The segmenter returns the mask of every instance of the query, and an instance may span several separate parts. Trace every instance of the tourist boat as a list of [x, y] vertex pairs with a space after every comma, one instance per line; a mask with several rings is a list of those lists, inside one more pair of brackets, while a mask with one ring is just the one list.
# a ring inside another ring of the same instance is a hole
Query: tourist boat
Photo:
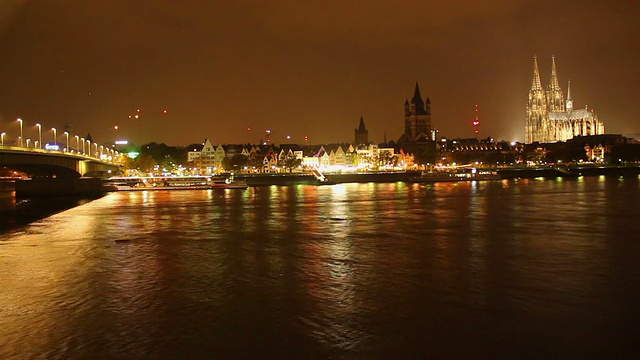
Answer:
[[231, 176], [229, 177], [213, 177], [211, 184], [211, 188], [216, 189], [246, 189], [248, 186], [246, 182], [242, 181], [237, 181]]
[[457, 168], [453, 169], [440, 169], [427, 171], [423, 171], [420, 176], [408, 178], [412, 182], [422, 183], [431, 182], [448, 182], [469, 181], [500, 180], [501, 176], [496, 171], [476, 169], [477, 168]]
[[247, 182], [235, 181], [232, 176], [163, 176], [141, 177], [133, 176], [135, 177], [112, 177], [106, 182], [104, 187], [106, 191], [133, 191], [156, 190], [188, 190], [211, 189], [247, 189]]
[[106, 190], [123, 191], [165, 190], [182, 190], [205, 189], [211, 189], [211, 184], [210, 177], [206, 176], [158, 176], [144, 177], [134, 176], [132, 177], [113, 177], [109, 178], [105, 185]]

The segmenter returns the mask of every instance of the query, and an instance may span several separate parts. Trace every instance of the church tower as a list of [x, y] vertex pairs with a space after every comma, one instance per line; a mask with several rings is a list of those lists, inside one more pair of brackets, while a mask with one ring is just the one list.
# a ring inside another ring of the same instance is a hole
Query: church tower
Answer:
[[358, 128], [355, 129], [355, 143], [354, 143], [356, 146], [365, 144], [369, 144], [368, 133], [368, 131], [365, 126], [364, 121], [362, 116], [361, 116]]
[[422, 99], [418, 83], [416, 81], [416, 84], [413, 97], [410, 103], [407, 99], [405, 102], [405, 130], [404, 135], [411, 143], [423, 138], [431, 139], [431, 103], [429, 98], [427, 98], [426, 103]]
[[564, 96], [559, 84], [557, 73], [555, 60], [555, 56], [552, 56], [552, 70], [550, 83], [548, 87], [547, 96], [548, 111], [554, 112], [565, 111], [565, 105]]
[[537, 60], [537, 57], [534, 57], [534, 68], [532, 84], [529, 92], [526, 112], [525, 133], [525, 143], [531, 143], [535, 141], [546, 141], [544, 125], [547, 119], [548, 109], [546, 99], [546, 95], [541, 84]]

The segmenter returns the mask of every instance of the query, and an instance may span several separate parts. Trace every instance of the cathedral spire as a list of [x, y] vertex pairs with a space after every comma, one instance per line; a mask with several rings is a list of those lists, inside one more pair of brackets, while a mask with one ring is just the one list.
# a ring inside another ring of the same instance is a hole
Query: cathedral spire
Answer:
[[560, 87], [557, 74], [555, 59], [555, 56], [552, 56], [552, 69], [550, 85], [550, 90], [555, 91], [560, 91]]
[[568, 88], [566, 104], [566, 111], [571, 112], [573, 109], [573, 102], [571, 97], [570, 86], [570, 79], [568, 82]]
[[542, 90], [542, 89], [539, 72], [538, 67], [537, 58], [538, 57], [534, 56], [534, 71], [532, 84], [531, 89], [533, 91], [538, 90]]

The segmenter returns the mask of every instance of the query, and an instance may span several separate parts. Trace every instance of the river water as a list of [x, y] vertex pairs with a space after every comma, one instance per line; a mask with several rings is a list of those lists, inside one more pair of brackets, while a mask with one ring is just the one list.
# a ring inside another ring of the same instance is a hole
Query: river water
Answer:
[[433, 184], [382, 183], [253, 187], [246, 190], [119, 192], [0, 233], [0, 359], [186, 358], [466, 358], [501, 357], [533, 358], [622, 357], [639, 355], [640, 324], [640, 185], [638, 177], [600, 177], [571, 179], [535, 179]]

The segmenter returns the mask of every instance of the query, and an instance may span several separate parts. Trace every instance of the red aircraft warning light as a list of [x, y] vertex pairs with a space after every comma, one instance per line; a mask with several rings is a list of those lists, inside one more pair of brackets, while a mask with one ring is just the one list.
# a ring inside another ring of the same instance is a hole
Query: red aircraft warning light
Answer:
[[480, 124], [479, 117], [479, 111], [477, 103], [475, 106], [475, 119], [472, 123], [472, 124], [474, 128], [474, 132], [476, 135], [477, 136], [479, 132], [479, 128], [478, 128]]

